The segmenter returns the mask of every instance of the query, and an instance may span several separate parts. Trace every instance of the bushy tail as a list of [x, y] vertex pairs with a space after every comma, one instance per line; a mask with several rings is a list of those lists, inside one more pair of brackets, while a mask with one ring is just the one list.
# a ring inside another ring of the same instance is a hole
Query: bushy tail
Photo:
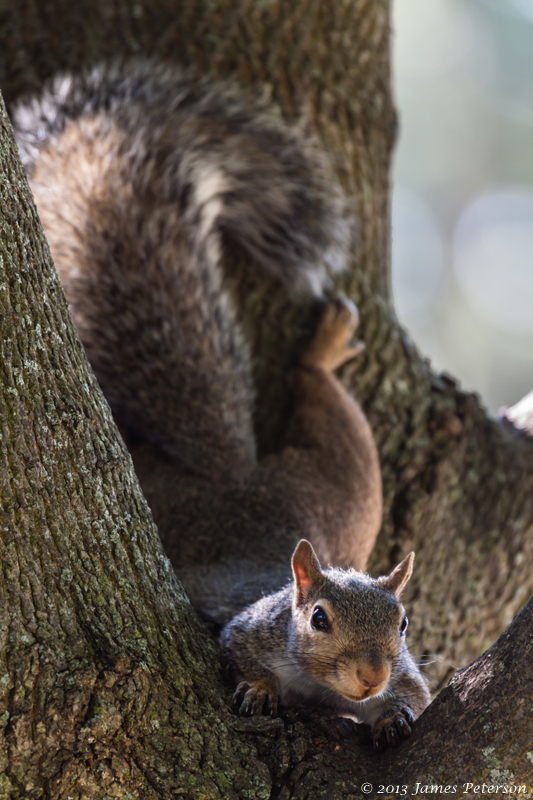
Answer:
[[17, 138], [51, 249], [87, 353], [108, 399], [127, 423], [187, 463], [218, 453], [223, 458], [250, 458], [253, 453], [251, 382], [247, 350], [238, 331], [232, 306], [221, 285], [222, 233], [243, 247], [261, 267], [293, 289], [321, 292], [331, 273], [343, 268], [349, 232], [340, 192], [335, 189], [322, 155], [308, 141], [261, 108], [250, 109], [232, 88], [212, 89], [177, 71], [144, 61], [99, 68], [85, 76], [57, 78], [40, 98], [19, 106], [14, 117]]

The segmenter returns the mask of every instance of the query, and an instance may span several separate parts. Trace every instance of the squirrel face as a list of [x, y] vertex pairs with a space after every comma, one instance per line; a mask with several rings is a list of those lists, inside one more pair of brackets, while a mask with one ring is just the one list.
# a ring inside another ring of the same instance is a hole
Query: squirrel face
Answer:
[[414, 554], [410, 554], [389, 576], [375, 579], [354, 570], [329, 569], [322, 570], [312, 547], [307, 541], [301, 540], [291, 560], [295, 579], [289, 647], [292, 658], [309, 677], [351, 702], [361, 702], [386, 691], [396, 662], [405, 646], [405, 634], [407, 620], [400, 596], [411, 574]]

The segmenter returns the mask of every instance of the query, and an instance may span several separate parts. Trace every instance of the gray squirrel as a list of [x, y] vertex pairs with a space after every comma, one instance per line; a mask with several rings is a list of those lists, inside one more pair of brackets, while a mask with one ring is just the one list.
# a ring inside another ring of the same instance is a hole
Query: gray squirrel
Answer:
[[400, 600], [404, 588], [411, 574], [414, 554], [409, 554], [389, 576], [374, 579], [355, 570], [322, 569], [309, 542], [301, 539], [292, 557], [294, 583], [253, 603], [227, 624], [222, 631], [221, 640], [239, 680], [234, 698], [241, 714], [276, 714], [278, 702], [288, 706], [298, 703], [310, 703], [371, 725], [375, 749], [383, 749], [387, 744], [396, 745], [411, 733], [411, 725], [430, 701], [427, 685], [405, 645], [407, 618]]
[[[240, 247], [252, 268], [278, 279], [295, 298], [306, 293], [321, 297], [330, 275], [344, 267], [349, 236], [343, 200], [321, 151], [298, 130], [283, 123], [264, 103], [252, 101], [234, 87], [216, 86], [156, 62], [141, 60], [98, 67], [87, 74], [59, 76], [36, 98], [20, 102], [13, 114], [15, 133], [43, 227], [86, 353], [126, 440], [166, 552], [199, 615], [223, 628], [221, 639], [240, 683], [235, 696], [241, 713], [275, 713], [277, 703], [317, 702], [372, 724], [376, 748], [398, 743], [430, 700], [425, 682], [405, 648], [405, 614], [399, 598], [412, 570], [412, 557], [407, 557], [388, 577], [375, 580], [363, 574], [382, 521], [381, 479], [377, 452], [365, 415], [332, 372], [357, 354], [359, 347], [349, 344], [358, 322], [356, 307], [344, 298], [325, 305], [314, 336], [290, 374], [292, 406], [280, 451], [257, 459], [253, 426], [254, 399], [251, 358], [224, 270], [227, 243]], [[318, 559], [336, 566], [322, 571]]]

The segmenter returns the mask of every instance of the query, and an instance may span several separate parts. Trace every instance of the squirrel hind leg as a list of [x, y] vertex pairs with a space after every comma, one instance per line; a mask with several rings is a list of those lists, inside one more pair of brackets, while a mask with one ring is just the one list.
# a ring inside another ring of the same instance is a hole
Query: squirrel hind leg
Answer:
[[382, 514], [382, 488], [379, 460], [371, 429], [362, 410], [333, 373], [334, 369], [358, 353], [361, 347], [350, 347], [350, 340], [357, 326], [358, 316], [354, 305], [345, 299], [326, 305], [314, 336], [291, 375], [293, 406], [281, 452], [264, 458], [259, 466], [271, 471], [273, 492], [284, 486], [283, 494], [299, 522], [299, 534], [310, 541], [321, 559], [327, 563], [364, 570], [381, 526]]

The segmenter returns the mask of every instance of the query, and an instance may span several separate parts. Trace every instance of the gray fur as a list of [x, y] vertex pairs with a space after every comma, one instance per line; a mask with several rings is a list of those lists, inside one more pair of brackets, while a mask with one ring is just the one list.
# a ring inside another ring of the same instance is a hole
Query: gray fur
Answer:
[[[283, 124], [272, 111], [261, 104], [245, 104], [242, 92], [228, 85], [215, 87], [157, 62], [143, 60], [96, 68], [87, 75], [58, 77], [41, 96], [17, 107], [14, 116], [17, 139], [25, 167], [30, 175], [42, 149], [55, 143], [70, 120], [105, 112], [108, 119], [120, 125], [128, 145], [124, 167], [149, 184], [153, 173], [157, 172], [168, 201], [178, 203], [188, 222], [200, 233], [195, 246], [202, 246], [206, 229], [195, 224], [210, 217], [209, 235], [222, 229], [237, 241], [266, 269], [293, 288], [310, 288], [319, 295], [331, 274], [343, 269], [351, 232], [343, 196], [336, 187], [323, 154], [295, 129]], [[161, 151], [161, 131], [171, 127], [174, 143], [168, 152]], [[215, 174], [222, 176], [212, 192], [206, 190]]]

